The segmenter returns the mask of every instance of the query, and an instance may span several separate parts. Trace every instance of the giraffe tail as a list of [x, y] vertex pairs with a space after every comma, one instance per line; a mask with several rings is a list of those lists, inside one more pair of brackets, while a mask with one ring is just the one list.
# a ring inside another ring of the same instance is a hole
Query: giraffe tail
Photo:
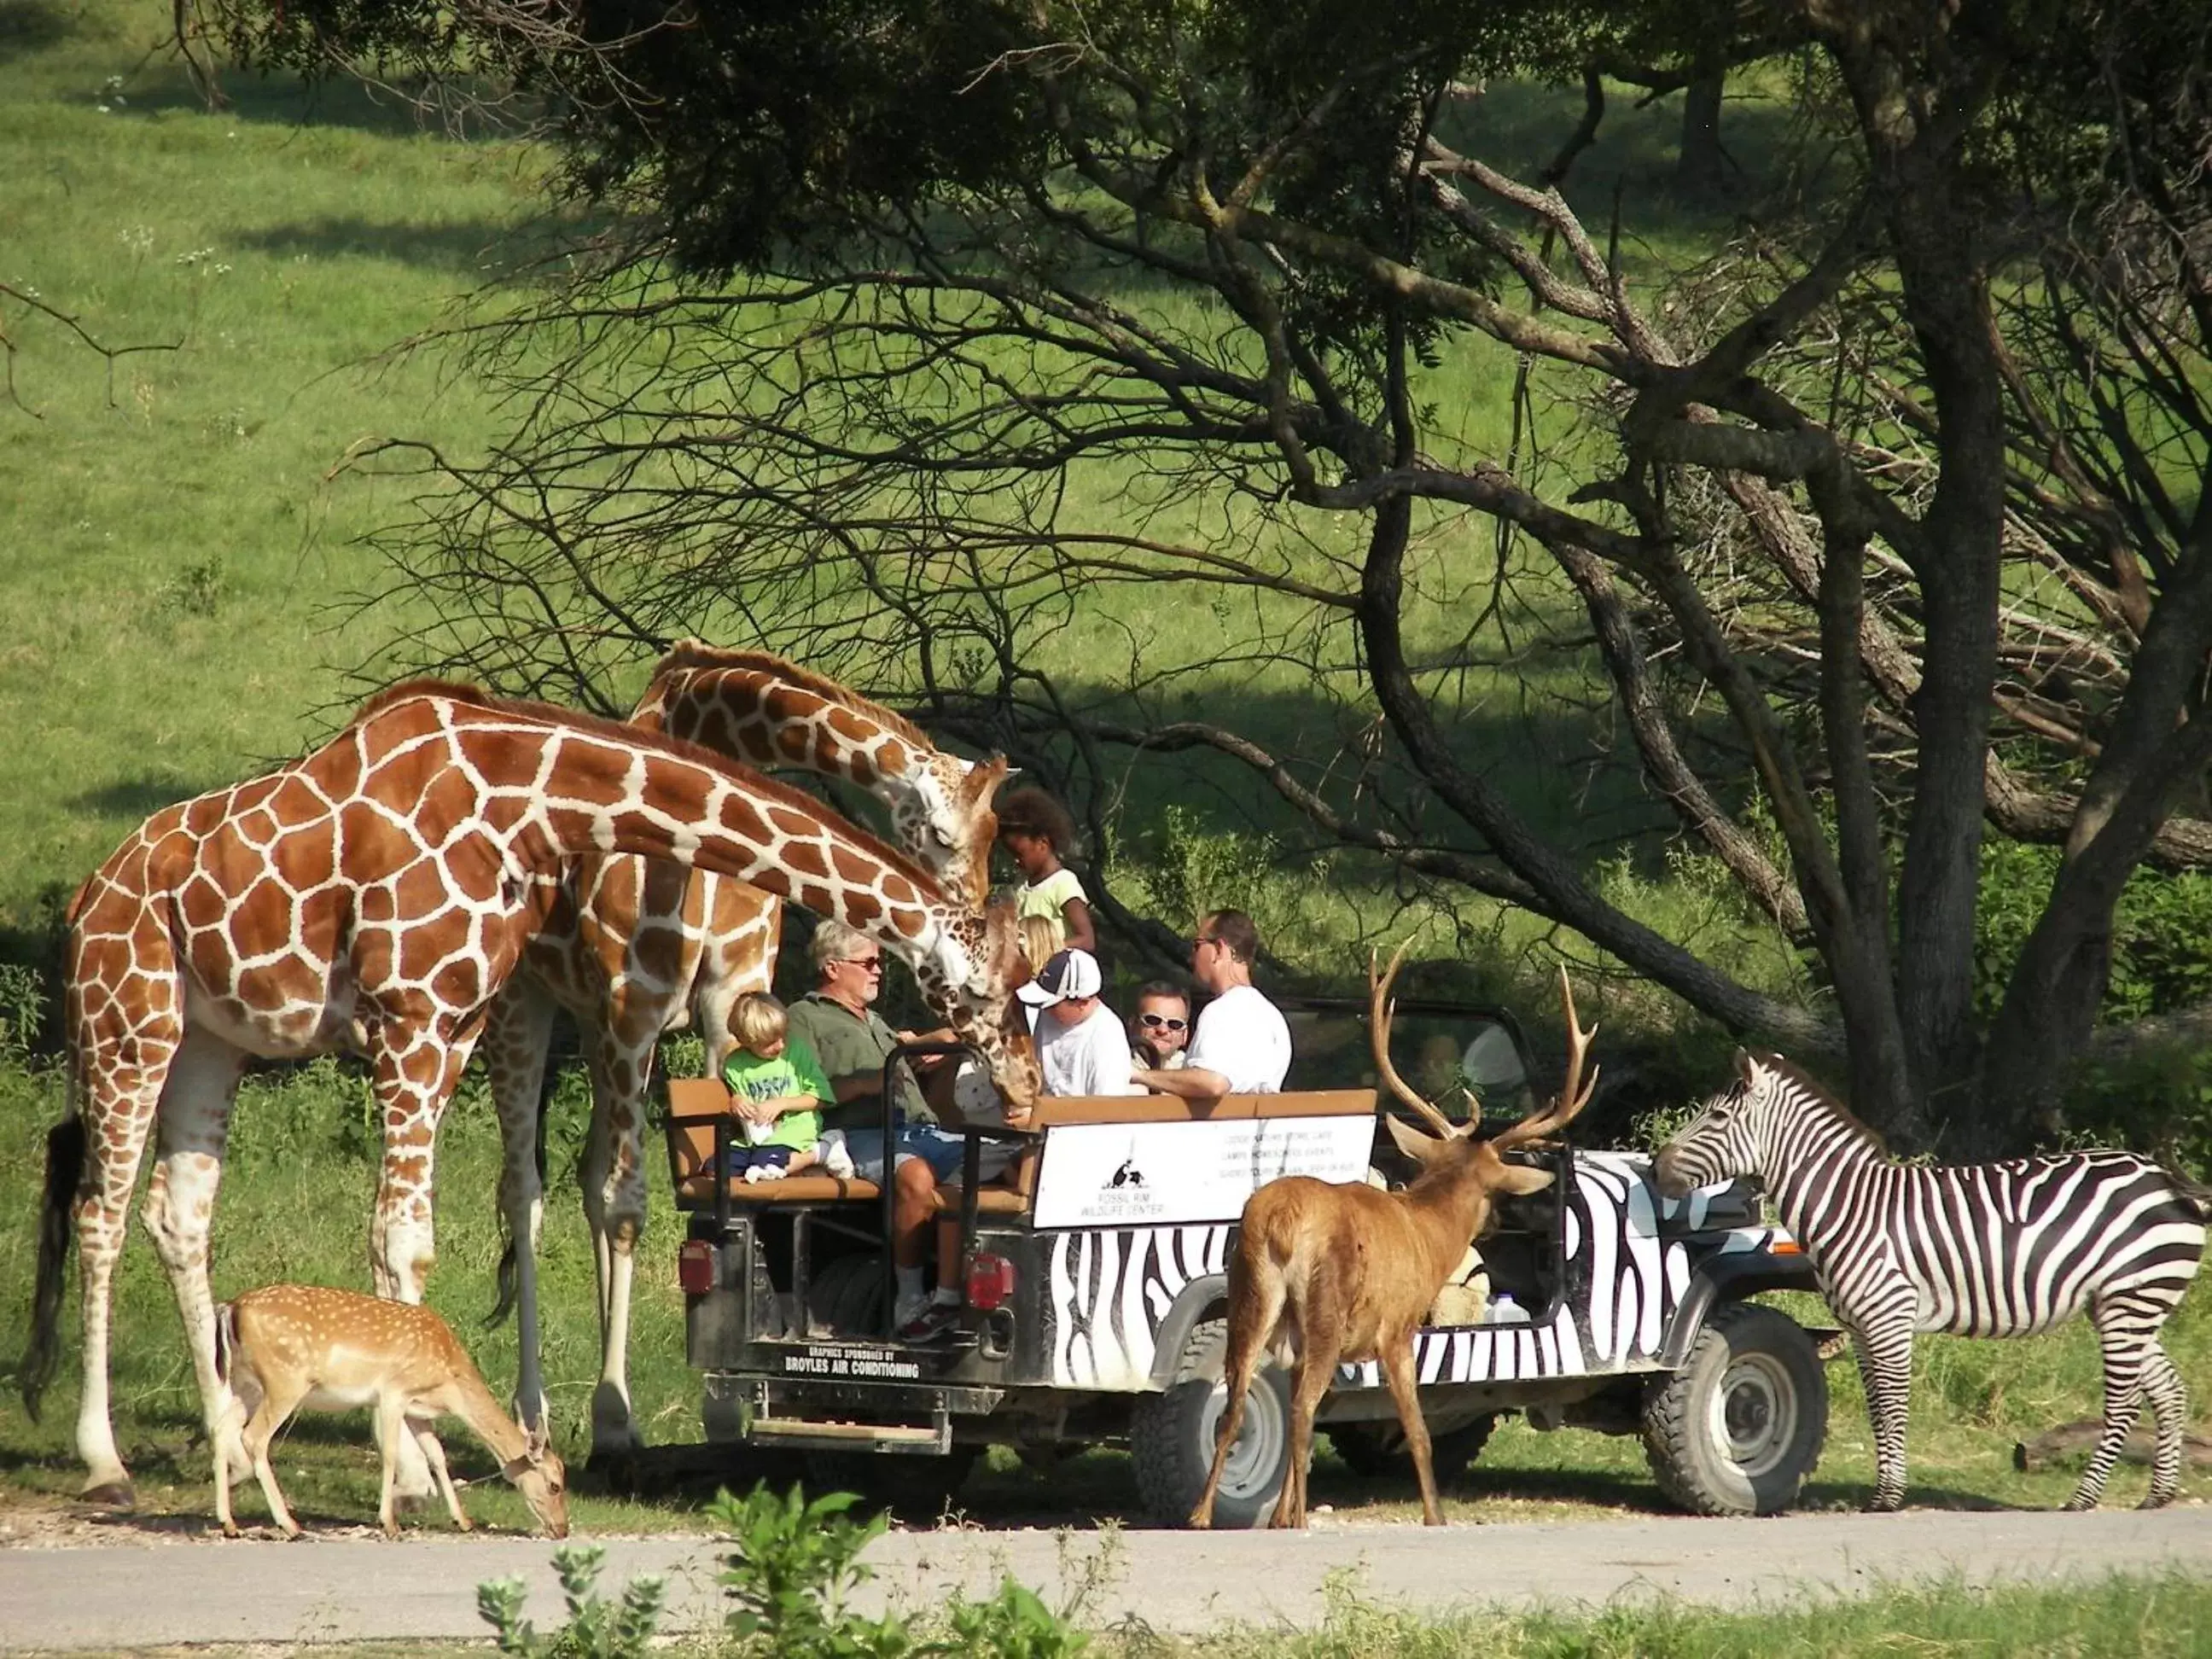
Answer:
[[27, 1413], [34, 1423], [39, 1419], [41, 1398], [58, 1370], [59, 1317], [65, 1289], [64, 1273], [70, 1241], [70, 1210], [82, 1178], [87, 1151], [86, 1127], [82, 1115], [74, 1115], [49, 1131], [45, 1183], [40, 1218], [36, 1276], [30, 1339], [20, 1370], [20, 1389]]

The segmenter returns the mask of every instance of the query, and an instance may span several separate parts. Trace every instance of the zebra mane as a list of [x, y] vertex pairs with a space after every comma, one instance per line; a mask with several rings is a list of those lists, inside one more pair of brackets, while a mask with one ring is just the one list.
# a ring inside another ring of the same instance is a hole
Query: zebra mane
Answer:
[[1778, 1054], [1759, 1051], [1753, 1056], [1760, 1066], [1782, 1076], [1806, 1097], [1854, 1133], [1861, 1141], [1885, 1158], [1893, 1156], [1881, 1134], [1861, 1120], [1806, 1070]]

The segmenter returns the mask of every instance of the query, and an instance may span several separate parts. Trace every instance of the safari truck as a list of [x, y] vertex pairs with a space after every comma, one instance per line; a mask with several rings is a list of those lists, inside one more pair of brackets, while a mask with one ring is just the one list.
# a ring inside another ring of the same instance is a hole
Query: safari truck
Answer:
[[[1164, 1522], [1181, 1523], [1204, 1486], [1224, 1402], [1227, 1262], [1245, 1200], [1285, 1174], [1353, 1182], [1395, 1164], [1375, 1086], [1327, 1087], [1327, 1079], [1370, 1074], [1364, 1002], [1285, 998], [1297, 1060], [1283, 1092], [1193, 1103], [1176, 1097], [1042, 1097], [1027, 1131], [969, 1127], [965, 1178], [940, 1192], [940, 1228], [957, 1228], [966, 1300], [957, 1327], [928, 1343], [903, 1343], [892, 1334], [888, 1194], [870, 1182], [805, 1174], [755, 1186], [716, 1176], [733, 1122], [718, 1080], [672, 1080], [668, 1138], [677, 1200], [689, 1223], [679, 1258], [690, 1362], [702, 1375], [708, 1440], [805, 1451], [818, 1478], [923, 1504], [956, 1488], [982, 1448], [1127, 1447], [1145, 1507]], [[1417, 1340], [1419, 1388], [1440, 1480], [1464, 1468], [1503, 1413], [1519, 1411], [1531, 1425], [1642, 1435], [1662, 1493], [1698, 1513], [1772, 1513], [1792, 1504], [1824, 1443], [1828, 1405], [1822, 1356], [1840, 1340], [1747, 1298], [1765, 1291], [1814, 1287], [1809, 1262], [1738, 1184], [1665, 1200], [1643, 1154], [1559, 1147], [1512, 1155], [1554, 1170], [1547, 1190], [1506, 1201], [1479, 1252], [1488, 1289], [1475, 1322], [1432, 1324]], [[1422, 1085], [1469, 1084], [1492, 1132], [1526, 1110], [1533, 1096], [1522, 1031], [1504, 1012], [1404, 1000], [1392, 1036], [1392, 1059]], [[1272, 1510], [1288, 1459], [1288, 1374], [1269, 1364], [1255, 1385], [1217, 1504], [1215, 1525], [1258, 1525]], [[1375, 1364], [1341, 1366], [1316, 1419], [1356, 1471], [1374, 1474], [1403, 1449], [1394, 1404]], [[1018, 1140], [1015, 1159], [995, 1182], [976, 1179], [985, 1141]], [[947, 1053], [945, 1045], [914, 1044], [891, 1060]]]

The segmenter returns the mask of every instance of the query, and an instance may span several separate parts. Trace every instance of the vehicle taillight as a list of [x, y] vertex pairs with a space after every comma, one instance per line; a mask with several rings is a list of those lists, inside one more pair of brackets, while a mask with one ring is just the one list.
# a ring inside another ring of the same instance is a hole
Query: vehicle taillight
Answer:
[[987, 1312], [998, 1309], [1012, 1300], [1015, 1287], [1015, 1273], [1012, 1262], [1000, 1255], [980, 1252], [971, 1260], [967, 1278], [967, 1301], [971, 1307]]
[[686, 1295], [705, 1295], [714, 1290], [716, 1280], [715, 1251], [708, 1241], [694, 1239], [684, 1242], [678, 1251], [678, 1277], [680, 1288]]

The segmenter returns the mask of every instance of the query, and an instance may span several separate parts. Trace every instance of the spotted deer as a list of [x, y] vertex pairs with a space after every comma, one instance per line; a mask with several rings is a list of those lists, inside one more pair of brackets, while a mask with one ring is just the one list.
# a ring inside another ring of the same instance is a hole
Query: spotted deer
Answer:
[[1423, 1170], [1402, 1192], [1385, 1192], [1364, 1183], [1332, 1184], [1306, 1176], [1284, 1176], [1258, 1189], [1245, 1204], [1228, 1275], [1227, 1399], [1212, 1468], [1190, 1524], [1207, 1528], [1257, 1367], [1271, 1348], [1293, 1370], [1288, 1469], [1271, 1525], [1282, 1528], [1304, 1526], [1306, 1474], [1315, 1412], [1340, 1362], [1380, 1361], [1418, 1474], [1425, 1524], [1441, 1525], [1427, 1431], [1415, 1389], [1414, 1338], [1439, 1292], [1488, 1222], [1497, 1197], [1532, 1194], [1553, 1183], [1553, 1172], [1505, 1162], [1504, 1153], [1554, 1136], [1583, 1109], [1598, 1079], [1595, 1067], [1583, 1081], [1583, 1065], [1595, 1030], [1579, 1027], [1564, 969], [1559, 981], [1570, 1042], [1566, 1079], [1551, 1105], [1487, 1139], [1476, 1137], [1480, 1112], [1457, 1126], [1401, 1079], [1389, 1057], [1389, 1032], [1395, 1008], [1388, 995], [1406, 949], [1402, 945], [1382, 975], [1370, 963], [1371, 1046], [1379, 1073], [1393, 1093], [1435, 1131], [1433, 1137], [1386, 1116], [1392, 1139]]
[[[470, 1356], [442, 1319], [423, 1306], [325, 1287], [276, 1284], [247, 1292], [216, 1309], [216, 1367], [230, 1397], [247, 1463], [258, 1480], [275, 1522], [291, 1537], [302, 1533], [277, 1485], [268, 1453], [273, 1436], [296, 1411], [374, 1407], [383, 1452], [379, 1520], [387, 1536], [397, 1536], [396, 1489], [400, 1443], [408, 1436], [419, 1447], [457, 1527], [471, 1530], [432, 1425], [441, 1416], [459, 1417], [501, 1461], [501, 1474], [519, 1489], [536, 1519], [556, 1539], [568, 1534], [564, 1466], [538, 1431], [527, 1430], [501, 1410]], [[238, 1535], [231, 1506], [232, 1457], [228, 1434], [214, 1435], [216, 1514], [226, 1536]]]

